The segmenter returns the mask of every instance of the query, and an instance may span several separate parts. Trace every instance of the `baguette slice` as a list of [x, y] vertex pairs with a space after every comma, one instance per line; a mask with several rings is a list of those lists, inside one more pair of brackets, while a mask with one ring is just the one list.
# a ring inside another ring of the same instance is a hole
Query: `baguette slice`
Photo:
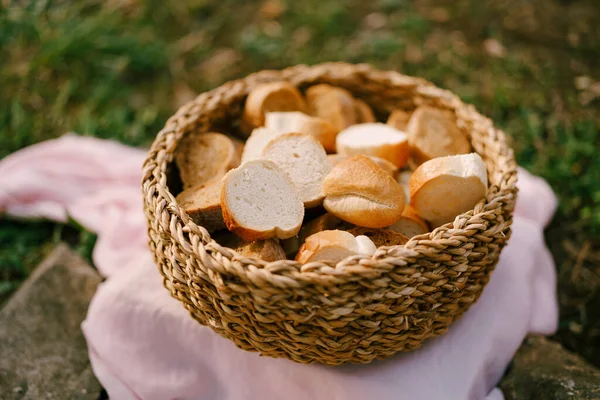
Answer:
[[278, 82], [265, 83], [258, 86], [250, 92], [246, 100], [243, 116], [243, 120], [246, 126], [250, 128], [255, 128], [263, 125], [266, 112], [281, 111], [299, 111], [303, 112], [307, 110], [306, 102], [296, 87], [288, 82], [280, 81]]
[[223, 179], [220, 198], [224, 221], [228, 229], [246, 241], [250, 241], [275, 237], [283, 239], [296, 235], [300, 229], [304, 214], [303, 204], [295, 187], [288, 175], [276, 166], [273, 162], [265, 160], [254, 160], [228, 172]]
[[312, 117], [300, 112], [268, 112], [265, 118], [265, 128], [284, 133], [289, 133], [296, 132], [310, 135], [320, 142], [327, 152], [335, 152], [335, 138], [338, 132], [332, 124], [322, 118]]
[[324, 196], [322, 188], [323, 181], [331, 169], [325, 151], [319, 142], [315, 140], [312, 136], [298, 133], [289, 133], [277, 137], [270, 142], [264, 149], [260, 158], [272, 161], [289, 176], [296, 187], [301, 199], [307, 208], [318, 206], [322, 203]]
[[386, 123], [391, 126], [398, 130], [406, 132], [411, 115], [410, 113], [401, 109], [397, 109], [392, 112], [388, 118]]
[[410, 171], [404, 170], [397, 175], [397, 182], [403, 187], [405, 195], [406, 200], [406, 204], [410, 204], [410, 195], [409, 184], [410, 178], [412, 174], [412, 171]]
[[336, 147], [339, 154], [348, 155], [362, 154], [382, 158], [394, 164], [397, 168], [401, 168], [405, 166], [409, 157], [409, 148], [407, 135], [403, 132], [381, 123], [366, 123], [352, 126], [339, 133], [336, 139]]
[[306, 97], [310, 114], [317, 117], [323, 118], [332, 124], [338, 132], [358, 122], [353, 96], [347, 90], [326, 84], [318, 84], [307, 89], [306, 93]]
[[366, 236], [372, 240], [377, 247], [386, 246], [403, 245], [408, 242], [409, 238], [402, 234], [394, 231], [390, 229], [376, 229], [360, 227], [355, 227], [347, 231], [356, 236], [361, 235]]
[[372, 110], [370, 106], [364, 101], [359, 99], [354, 99], [354, 106], [357, 118], [356, 123], [369, 123], [376, 122], [376, 119]]
[[184, 189], [198, 186], [214, 178], [221, 178], [229, 170], [238, 166], [240, 162], [239, 153], [238, 149], [234, 141], [225, 135], [218, 133], [196, 133], [195, 132], [184, 136], [176, 147], [174, 159], [179, 170]]
[[425, 106], [421, 106], [412, 114], [407, 129], [409, 143], [412, 158], [417, 166], [425, 162], [434, 158], [460, 154], [468, 154], [471, 150], [471, 146], [469, 141], [465, 135], [457, 127], [454, 115], [449, 111], [444, 111], [434, 108]]
[[223, 245], [232, 249], [242, 256], [252, 258], [258, 258], [264, 261], [269, 262], [286, 259], [286, 256], [280, 244], [274, 239], [251, 241], [245, 241], [234, 235], [223, 242]]
[[420, 216], [430, 222], [433, 228], [454, 220], [456, 216], [473, 208], [486, 195], [488, 182], [486, 167], [480, 156], [476, 153], [436, 158], [424, 163], [412, 173], [409, 184], [411, 204]]
[[405, 205], [401, 218], [388, 228], [403, 235], [411, 239], [414, 236], [426, 233], [430, 230], [428, 227], [427, 222], [420, 217], [414, 208], [409, 205]]
[[[378, 157], [372, 156], [366, 156], [369, 158], [376, 164], [385, 171], [389, 173], [391, 176], [395, 176], [398, 171], [398, 169], [395, 165], [384, 159]], [[338, 154], [331, 154], [327, 155], [327, 159], [332, 168], [340, 162], [350, 157], [350, 156]]]
[[374, 243], [367, 236], [360, 236], [356, 237], [349, 232], [338, 230], [325, 230], [309, 236], [301, 247], [295, 259], [302, 264], [310, 262], [327, 260], [334, 262], [338, 262], [349, 256], [360, 254], [373, 255], [377, 249]]
[[265, 128], [267, 127], [261, 127], [253, 130], [246, 142], [242, 153], [241, 160], [242, 164], [252, 160], [261, 159], [261, 153], [269, 142], [279, 136], [286, 133], [285, 131], [281, 131]]
[[359, 226], [374, 228], [386, 227], [396, 222], [400, 217], [405, 204], [403, 189], [395, 179], [375, 164], [372, 160], [365, 156], [359, 155], [348, 158], [336, 165], [327, 176], [323, 183], [323, 190], [325, 194], [324, 206], [326, 210], [343, 220]]
[[202, 226], [209, 232], [226, 228], [223, 218], [220, 201], [221, 185], [221, 178], [215, 178], [198, 186], [186, 189], [175, 198], [177, 202], [186, 212], [193, 221], [198, 225]]

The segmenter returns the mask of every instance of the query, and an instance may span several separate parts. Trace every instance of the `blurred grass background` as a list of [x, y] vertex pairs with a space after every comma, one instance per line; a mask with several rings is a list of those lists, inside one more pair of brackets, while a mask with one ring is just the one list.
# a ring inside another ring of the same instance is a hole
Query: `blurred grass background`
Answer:
[[[171, 2], [152, 0], [0, 1], [0, 158], [31, 144], [69, 132], [114, 139], [136, 146], [148, 146], [167, 118], [183, 103], [223, 82], [261, 69], [336, 60], [371, 63], [378, 67], [420, 76], [453, 91], [491, 118], [510, 135], [520, 164], [549, 181], [560, 199], [560, 209], [546, 236], [555, 257], [560, 277], [561, 324], [556, 339], [600, 366], [600, 67], [600, 7], [596, 0], [496, 0], [425, 0], [411, 1], [265, 0], [191, 0]], [[58, 240], [66, 240], [89, 259], [95, 236], [76, 227], [37, 221], [24, 222], [0, 219], [0, 301], [7, 298]]]

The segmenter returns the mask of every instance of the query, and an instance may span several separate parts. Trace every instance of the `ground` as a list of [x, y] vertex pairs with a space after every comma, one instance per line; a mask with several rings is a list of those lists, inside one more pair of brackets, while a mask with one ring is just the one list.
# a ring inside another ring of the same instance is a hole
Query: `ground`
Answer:
[[[490, 117], [511, 136], [519, 164], [547, 179], [560, 199], [560, 208], [547, 234], [547, 242], [555, 258], [560, 278], [561, 328], [555, 339], [600, 367], [600, 158], [596, 154], [600, 148], [600, 9], [596, 0], [496, 0], [472, 1], [419, 0], [336, 1], [332, 0], [276, 1], [192, 0], [173, 2], [132, 0], [38, 1], [24, 2], [1, 0], [0, 11], [0, 158], [33, 143], [69, 132], [115, 139], [135, 146], [148, 146], [168, 117], [180, 106], [198, 93], [260, 69], [326, 61], [367, 62], [381, 68], [421, 76], [452, 91]], [[0, 219], [0, 303], [9, 296], [55, 242], [66, 240], [88, 259], [95, 237], [75, 226], [35, 221], [26, 222]]]

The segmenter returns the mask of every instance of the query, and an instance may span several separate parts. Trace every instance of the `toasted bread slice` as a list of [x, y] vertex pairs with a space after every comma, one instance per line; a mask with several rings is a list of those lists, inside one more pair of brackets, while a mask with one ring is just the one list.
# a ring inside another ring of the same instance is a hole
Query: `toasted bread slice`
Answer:
[[283, 133], [301, 133], [310, 135], [320, 142], [327, 152], [335, 152], [335, 139], [338, 132], [332, 124], [322, 118], [312, 117], [300, 112], [268, 112], [265, 118], [265, 127], [272, 130]]
[[430, 222], [432, 227], [437, 227], [451, 221], [460, 214], [474, 208], [477, 203], [485, 197], [488, 183], [486, 167], [480, 156], [476, 153], [436, 158], [424, 163], [413, 172], [409, 182], [411, 203], [412, 206], [420, 216]]
[[407, 204], [404, 209], [402, 215], [398, 221], [388, 228], [392, 230], [402, 234], [408, 238], [428, 232], [429, 228], [427, 222], [420, 217], [414, 208]]
[[336, 139], [336, 146], [338, 154], [349, 155], [354, 155], [361, 154], [378, 157], [386, 160], [394, 164], [398, 169], [404, 167], [408, 161], [409, 155], [408, 136], [403, 132], [395, 129], [385, 124], [379, 123], [365, 123], [352, 126], [340, 132]]
[[258, 86], [250, 92], [246, 100], [243, 115], [243, 121], [246, 129], [253, 129], [263, 125], [266, 112], [281, 111], [298, 111], [303, 112], [307, 111], [306, 103], [301, 94], [295, 86], [288, 82], [282, 81], [265, 83]]
[[322, 203], [324, 196], [322, 188], [323, 181], [331, 169], [327, 159], [326, 153], [320, 143], [311, 136], [298, 133], [290, 133], [276, 137], [266, 146], [261, 154], [261, 158], [273, 161], [280, 168], [289, 175], [296, 188], [306, 208], [318, 206]]
[[462, 133], [456, 124], [455, 116], [449, 111], [444, 111], [433, 107], [421, 106], [412, 114], [407, 128], [408, 138], [410, 148], [411, 156], [417, 166], [425, 162], [434, 158], [460, 154], [468, 154], [471, 150], [471, 145], [466, 135]]
[[367, 157], [362, 155], [358, 155], [349, 158], [336, 165], [327, 176], [323, 183], [323, 190], [325, 194], [324, 207], [328, 211], [341, 219], [359, 226], [374, 228], [382, 228], [393, 224], [400, 218], [405, 203], [403, 190], [396, 180]]
[[175, 151], [175, 161], [179, 171], [184, 188], [189, 188], [198, 186], [214, 178], [222, 178], [227, 171], [238, 166], [240, 162], [239, 153], [239, 149], [234, 141], [225, 135], [218, 133], [191, 133], [184, 136], [180, 141]]
[[386, 246], [403, 245], [408, 242], [409, 238], [401, 234], [390, 229], [378, 229], [359, 227], [355, 227], [347, 231], [356, 236], [361, 235], [369, 237], [377, 247]]
[[349, 256], [360, 254], [369, 255], [373, 255], [377, 249], [375, 245], [367, 236], [360, 236], [356, 237], [349, 232], [338, 230], [328, 230], [319, 232], [308, 237], [297, 253], [296, 260], [302, 264], [317, 261], [326, 261], [338, 262]]
[[220, 201], [221, 183], [221, 178], [215, 178], [200, 185], [186, 189], [177, 196], [176, 200], [180, 207], [182, 207], [191, 219], [198, 225], [202, 226], [209, 232], [225, 228], [225, 223], [223, 219]]
[[277, 237], [281, 239], [292, 237], [299, 232], [304, 215], [304, 209], [302, 201], [293, 183], [287, 174], [271, 161], [265, 160], [252, 160], [237, 168], [228, 172], [223, 179], [221, 191], [221, 204], [224, 220], [228, 229], [246, 241], [250, 241]]
[[354, 98], [347, 90], [329, 85], [325, 84], [320, 84], [309, 87], [306, 93], [306, 98], [310, 114], [317, 117], [323, 118], [332, 124], [338, 132], [352, 125], [357, 123], [358, 120], [356, 112]]

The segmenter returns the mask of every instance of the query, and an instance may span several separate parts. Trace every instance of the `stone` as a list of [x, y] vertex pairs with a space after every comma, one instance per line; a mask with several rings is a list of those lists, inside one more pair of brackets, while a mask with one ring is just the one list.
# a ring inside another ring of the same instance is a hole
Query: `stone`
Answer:
[[508, 372], [500, 384], [506, 399], [533, 400], [600, 399], [600, 371], [587, 363], [581, 358], [563, 348], [560, 344], [541, 337], [529, 337], [525, 341], [514, 358]]
[[92, 371], [88, 357], [87, 347], [80, 325], [86, 316], [88, 305], [101, 279], [97, 272], [65, 245], [61, 244], [48, 256], [0, 311], [0, 398], [8, 399], [98, 399], [102, 390]]

